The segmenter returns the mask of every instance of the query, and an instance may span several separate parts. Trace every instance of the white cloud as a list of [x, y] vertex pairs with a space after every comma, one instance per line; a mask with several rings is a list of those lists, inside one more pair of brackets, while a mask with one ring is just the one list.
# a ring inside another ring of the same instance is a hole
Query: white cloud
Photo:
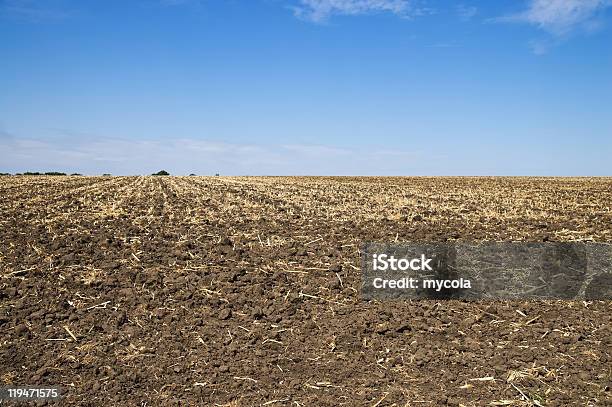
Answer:
[[393, 174], [410, 173], [418, 169], [421, 156], [416, 152], [359, 147], [343, 147], [315, 144], [248, 144], [190, 138], [179, 138], [148, 140], [109, 138], [97, 138], [89, 136], [69, 136], [36, 138], [0, 137], [0, 172], [48, 171], [75, 172], [90, 174], [110, 173], [115, 174], [150, 174], [163, 168], [174, 174], [209, 174], [242, 175], [246, 174], [263, 175], [308, 175]]
[[298, 5], [293, 7], [294, 13], [297, 17], [316, 22], [322, 22], [327, 20], [333, 15], [357, 15], [377, 13], [391, 13], [403, 17], [409, 17], [422, 14], [423, 10], [415, 6], [412, 0], [300, 0]]
[[612, 1], [608, 0], [530, 0], [527, 10], [520, 13], [500, 18], [499, 21], [516, 22], [520, 22], [532, 24], [556, 36], [563, 36], [578, 28], [587, 28], [593, 25], [596, 18], [599, 12], [612, 5]]

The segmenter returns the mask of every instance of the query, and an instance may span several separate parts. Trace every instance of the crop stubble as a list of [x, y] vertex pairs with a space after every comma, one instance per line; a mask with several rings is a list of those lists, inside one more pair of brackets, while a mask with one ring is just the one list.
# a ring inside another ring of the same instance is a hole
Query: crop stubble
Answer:
[[367, 241], [582, 241], [612, 242], [612, 180], [608, 178], [353, 178], [223, 177], [0, 177], [0, 385], [60, 385], [68, 390], [60, 405], [185, 405], [373, 405], [610, 405], [611, 401], [611, 305], [609, 301], [580, 302], [560, 301], [447, 301], [365, 302], [360, 299], [359, 246]]

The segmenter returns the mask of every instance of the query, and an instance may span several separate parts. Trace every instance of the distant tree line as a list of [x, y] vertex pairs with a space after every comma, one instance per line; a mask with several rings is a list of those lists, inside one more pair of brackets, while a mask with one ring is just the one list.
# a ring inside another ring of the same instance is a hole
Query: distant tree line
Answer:
[[30, 171], [20, 174], [20, 173], [14, 174], [17, 175], [21, 175], [38, 176], [42, 175], [53, 176], [66, 176], [67, 174], [63, 172], [52, 171], [48, 172], [40, 173], [42, 172], [28, 172]]
[[[37, 172], [27, 171], [22, 173], [16, 173], [13, 175], [20, 176], [65, 176], [69, 174], [62, 172], [53, 171], [45, 172]], [[165, 170], [161, 170], [157, 172], [150, 175], [155, 176], [168, 176], [171, 174]], [[10, 176], [14, 174], [8, 173], [0, 172], [0, 176]], [[70, 176], [82, 176], [82, 173], [71, 173]], [[105, 173], [101, 176], [111, 176], [111, 173]], [[192, 173], [188, 176], [196, 176], [196, 174]], [[219, 176], [219, 173], [215, 173], [215, 176]]]
[[[16, 173], [13, 175], [19, 176], [25, 175], [26, 176], [66, 176], [67, 174], [63, 172], [52, 171], [46, 172], [35, 172], [25, 171], [27, 172], [20, 173]], [[0, 172], [0, 176], [9, 176], [13, 174], [10, 173], [6, 173]], [[78, 173], [72, 173], [69, 175], [74, 176], [82, 176], [82, 174]]]

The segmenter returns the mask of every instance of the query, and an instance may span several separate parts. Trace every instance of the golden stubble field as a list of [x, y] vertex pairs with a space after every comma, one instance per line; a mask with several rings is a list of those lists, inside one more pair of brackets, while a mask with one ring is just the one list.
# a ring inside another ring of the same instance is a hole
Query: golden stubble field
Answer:
[[67, 390], [61, 405], [268, 405], [272, 406], [349, 405], [381, 406], [478, 405], [606, 405], [611, 402], [612, 309], [610, 301], [445, 301], [365, 302], [360, 297], [360, 247], [364, 242], [517, 241], [612, 241], [612, 178], [585, 178], [167, 177], [11, 177], [0, 177], [0, 375], [1, 385], [60, 385]]

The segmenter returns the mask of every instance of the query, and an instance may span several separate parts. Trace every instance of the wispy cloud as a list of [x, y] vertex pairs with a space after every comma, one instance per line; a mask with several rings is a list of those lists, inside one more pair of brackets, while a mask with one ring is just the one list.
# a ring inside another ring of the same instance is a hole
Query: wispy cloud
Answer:
[[464, 21], [468, 21], [475, 17], [478, 13], [478, 11], [477, 7], [473, 6], [469, 6], [462, 4], [461, 4], [456, 7], [456, 12], [460, 19]]
[[553, 47], [579, 31], [592, 32], [601, 27], [601, 16], [604, 10], [612, 5], [612, 0], [529, 0], [527, 8], [521, 12], [496, 18], [491, 21], [497, 22], [530, 24], [547, 33], [541, 38], [531, 40], [528, 45], [535, 55], [544, 55]]
[[418, 7], [413, 0], [299, 0], [299, 4], [292, 7], [295, 15], [300, 18], [318, 23], [326, 21], [333, 15], [358, 15], [378, 13], [390, 13], [405, 18], [411, 17], [425, 13], [425, 9]]
[[319, 145], [290, 144], [286, 145], [283, 145], [282, 148], [290, 152], [306, 156], [312, 156], [316, 157], [325, 156], [331, 157], [342, 156], [346, 156], [352, 153], [349, 149]]
[[498, 21], [524, 23], [531, 24], [555, 36], [564, 36], [580, 28], [589, 28], [594, 24], [600, 12], [608, 7], [612, 6], [612, 1], [608, 0], [530, 0], [527, 9], [519, 13], [502, 17], [497, 19]]
[[533, 53], [533, 54], [538, 55], [543, 55], [547, 53], [550, 48], [553, 44], [553, 42], [549, 40], [545, 39], [540, 39], [536, 40], [531, 40], [529, 43], [529, 47]]
[[200, 0], [158, 0], [159, 4], [163, 6], [176, 6], [193, 5], [198, 6], [202, 5]]
[[461, 46], [458, 42], [454, 41], [440, 41], [442, 42], [437, 42], [432, 44], [427, 47], [431, 48], [457, 48]]
[[418, 170], [423, 157], [419, 153], [396, 150], [391, 151], [374, 148], [343, 147], [315, 144], [247, 144], [191, 138], [137, 140], [118, 138], [97, 138], [90, 136], [63, 135], [55, 137], [27, 138], [15, 137], [0, 137], [0, 172], [49, 171], [78, 172], [88, 174], [112, 173], [117, 174], [148, 174], [163, 168], [174, 174], [210, 174], [219, 173], [227, 175], [261, 174], [278, 175], [283, 174], [300, 175], [401, 174]]
[[53, 21], [62, 20], [71, 16], [73, 11], [68, 10], [61, 1], [27, 0], [6, 0], [0, 2], [0, 14], [7, 17], [34, 22]]

